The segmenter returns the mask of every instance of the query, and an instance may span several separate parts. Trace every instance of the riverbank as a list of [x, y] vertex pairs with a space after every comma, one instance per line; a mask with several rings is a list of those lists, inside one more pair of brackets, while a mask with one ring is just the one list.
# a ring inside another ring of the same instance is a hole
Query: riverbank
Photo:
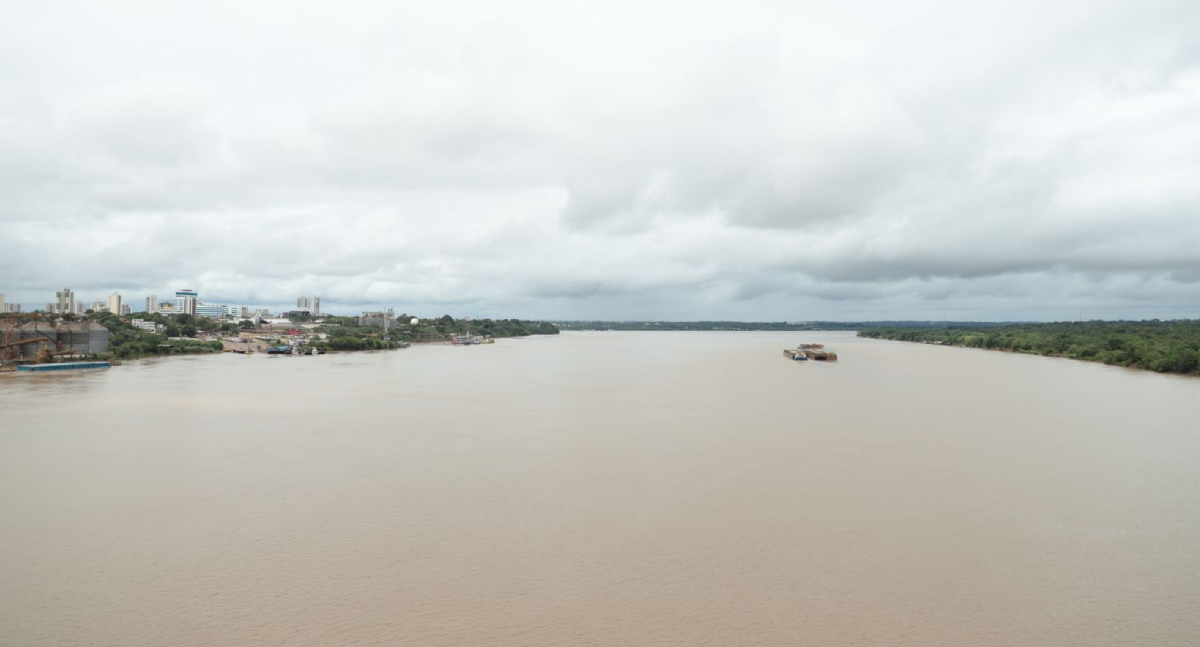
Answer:
[[1110, 365], [1183, 375], [1200, 375], [1200, 320], [1177, 321], [1107, 322], [1074, 322], [1000, 325], [987, 328], [969, 328], [957, 326], [920, 329], [904, 329], [888, 327], [860, 330], [859, 337], [1004, 351], [1097, 362]]

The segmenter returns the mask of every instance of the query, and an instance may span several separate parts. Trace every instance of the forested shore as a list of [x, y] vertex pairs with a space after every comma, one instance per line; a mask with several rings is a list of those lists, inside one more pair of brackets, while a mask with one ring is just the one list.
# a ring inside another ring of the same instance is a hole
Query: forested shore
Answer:
[[1009, 324], [984, 328], [954, 326], [922, 329], [883, 327], [859, 330], [858, 336], [862, 337], [1000, 350], [1092, 361], [1165, 373], [1200, 375], [1200, 320], [1155, 321], [1107, 321]]

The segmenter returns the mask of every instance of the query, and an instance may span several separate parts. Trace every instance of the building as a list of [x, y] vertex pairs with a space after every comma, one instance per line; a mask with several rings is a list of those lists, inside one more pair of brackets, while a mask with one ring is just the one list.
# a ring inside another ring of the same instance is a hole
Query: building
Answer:
[[128, 303], [121, 304], [120, 313], [122, 316], [131, 314], [131, 307]]
[[99, 301], [95, 301], [91, 303], [91, 304], [89, 309], [95, 312], [103, 312], [108, 310], [107, 303]]
[[156, 296], [147, 296], [146, 299], [146, 312], [151, 313], [157, 312], [159, 308], [158, 297]]
[[221, 304], [213, 304], [197, 303], [195, 316], [198, 316], [221, 320], [226, 319], [233, 319], [239, 317], [240, 307]]
[[62, 314], [70, 314], [75, 312], [75, 296], [73, 291], [69, 288], [63, 288], [63, 290], [56, 292], [56, 302], [50, 311]]
[[158, 313], [164, 315], [168, 316], [172, 316], [179, 313], [174, 304], [168, 302], [164, 302], [159, 305]]
[[301, 297], [297, 299], [297, 311], [302, 312], [306, 312], [314, 316], [320, 314], [320, 296], [313, 296], [311, 297]]
[[74, 305], [74, 314], [81, 315], [85, 314], [86, 310], [84, 303], [80, 301], [76, 301]]
[[178, 313], [189, 314], [195, 316], [197, 315], [198, 294], [195, 290], [189, 289], [181, 289], [176, 291], [175, 298], [175, 306]]
[[393, 309], [389, 308], [387, 311], [377, 312], [364, 312], [358, 319], [359, 325], [381, 327], [386, 331], [396, 328], [397, 322], [394, 315]]
[[57, 304], [54, 302], [47, 302], [45, 306], [44, 313], [55, 313], [57, 310]]
[[155, 332], [166, 327], [161, 324], [157, 324], [152, 321], [140, 319], [132, 319], [131, 324], [137, 329], [149, 332]]
[[7, 312], [7, 308], [6, 307], [4, 294], [0, 292], [0, 313]]
[[107, 298], [107, 307], [108, 311], [119, 316], [122, 312], [122, 298], [120, 294], [116, 292], [112, 292]]
[[4, 312], [9, 313], [17, 313], [21, 312], [21, 304], [17, 303], [5, 303], [4, 308]]
[[218, 320], [223, 318], [223, 310], [224, 306], [212, 304], [195, 303], [194, 310], [191, 314], [200, 317], [204, 317]]

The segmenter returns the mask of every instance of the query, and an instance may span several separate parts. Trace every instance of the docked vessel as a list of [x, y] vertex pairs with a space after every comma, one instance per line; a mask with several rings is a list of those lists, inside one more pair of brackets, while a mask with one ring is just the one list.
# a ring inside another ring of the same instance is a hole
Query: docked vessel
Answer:
[[112, 363], [103, 361], [95, 362], [69, 362], [42, 364], [24, 365], [18, 367], [17, 371], [32, 371], [36, 372], [47, 371], [90, 369], [109, 368]]

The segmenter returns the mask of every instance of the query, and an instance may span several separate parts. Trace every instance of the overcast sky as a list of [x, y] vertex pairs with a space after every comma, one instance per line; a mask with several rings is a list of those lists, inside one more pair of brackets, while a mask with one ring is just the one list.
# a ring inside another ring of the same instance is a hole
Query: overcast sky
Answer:
[[588, 2], [28, 2], [0, 0], [0, 291], [29, 310], [41, 307], [66, 285], [89, 302], [117, 289], [137, 307], [145, 295], [195, 287], [204, 302], [279, 306], [316, 293], [328, 311], [391, 306], [410, 313], [569, 319], [1035, 319], [1200, 317], [1200, 1], [828, 2]]

